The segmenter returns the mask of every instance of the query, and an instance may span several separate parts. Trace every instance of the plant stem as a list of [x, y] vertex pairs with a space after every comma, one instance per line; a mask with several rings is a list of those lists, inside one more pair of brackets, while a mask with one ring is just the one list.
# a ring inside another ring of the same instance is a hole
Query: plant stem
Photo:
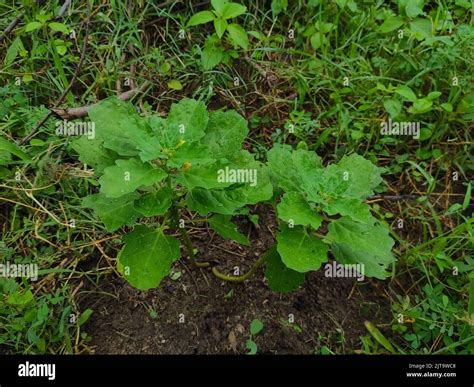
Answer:
[[208, 222], [209, 220], [209, 218], [200, 218], [196, 219], [191, 219], [186, 221], [185, 223], [193, 223]]
[[232, 276], [226, 275], [218, 271], [216, 267], [213, 267], [212, 270], [213, 274], [218, 278], [225, 281], [236, 282], [242, 282], [244, 281], [253, 275], [260, 266], [265, 262], [266, 256], [267, 255], [262, 255], [251, 267], [248, 272], [240, 276]]
[[206, 267], [211, 266], [209, 262], [196, 262], [193, 246], [188, 234], [185, 228], [178, 227], [183, 238], [184, 243], [187, 249], [189, 254], [189, 258], [192, 264], [198, 267]]
[[[178, 208], [176, 204], [176, 196], [173, 200], [173, 204], [170, 210], [172, 224], [174, 228], [178, 227], [182, 237], [184, 243], [189, 254], [189, 258], [192, 264], [197, 267], [209, 267], [211, 263], [207, 262], [197, 262], [195, 258], [194, 250], [193, 246], [186, 229], [179, 226], [179, 213]], [[167, 183], [168, 187], [172, 190], [171, 178], [171, 174], [168, 174]]]

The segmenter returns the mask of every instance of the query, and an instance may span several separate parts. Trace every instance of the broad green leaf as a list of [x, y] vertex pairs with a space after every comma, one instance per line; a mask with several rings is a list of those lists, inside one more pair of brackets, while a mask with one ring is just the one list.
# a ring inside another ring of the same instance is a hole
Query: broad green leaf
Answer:
[[181, 168], [184, 163], [188, 163], [192, 166], [202, 165], [206, 165], [215, 162], [218, 157], [213, 153], [211, 151], [210, 147], [206, 145], [194, 143], [185, 143], [184, 145], [178, 148], [170, 159], [168, 160], [167, 165], [173, 168]]
[[244, 28], [237, 24], [229, 24], [227, 29], [228, 29], [229, 34], [230, 38], [234, 44], [234, 45], [239, 46], [246, 50], [248, 49], [248, 40], [247, 33]]
[[220, 18], [216, 18], [214, 21], [214, 26], [218, 37], [221, 39], [226, 30], [228, 25], [226, 21], [225, 20]]
[[69, 29], [66, 24], [55, 22], [51, 22], [53, 23], [49, 23], [48, 26], [51, 30], [58, 32], [67, 33], [65, 34], [69, 33]]
[[256, 319], [252, 321], [250, 325], [250, 334], [252, 335], [256, 335], [261, 332], [264, 326], [262, 322], [260, 320]]
[[224, 49], [221, 45], [216, 44], [210, 41], [206, 41], [204, 48], [201, 53], [201, 63], [205, 71], [206, 70], [211, 70], [220, 63], [221, 63], [223, 59]]
[[[242, 183], [236, 183], [222, 190], [206, 190], [202, 188], [194, 188], [188, 194], [187, 199], [189, 208], [203, 215], [212, 212], [227, 215], [231, 215], [235, 213], [237, 209], [247, 204], [255, 204], [259, 202], [268, 200], [272, 197], [273, 189], [270, 179], [268, 168], [261, 163], [254, 160], [252, 155], [246, 151], [243, 150], [233, 155], [229, 165], [232, 165], [234, 170], [240, 170], [244, 172], [239, 176], [249, 178], [248, 182]], [[234, 177], [229, 171], [228, 177]]]
[[165, 187], [155, 192], [143, 195], [134, 202], [134, 208], [142, 215], [147, 217], [163, 215], [171, 207], [172, 203], [172, 192], [169, 188]]
[[231, 239], [243, 245], [247, 246], [251, 245], [246, 236], [239, 232], [235, 224], [231, 222], [231, 216], [225, 215], [217, 214], [208, 219], [208, 222], [212, 229], [214, 229], [219, 235], [225, 239]]
[[115, 231], [124, 225], [132, 225], [140, 215], [134, 208], [134, 201], [140, 196], [136, 193], [132, 193], [118, 198], [108, 198], [103, 194], [99, 193], [84, 198], [82, 202], [83, 206], [88, 208], [92, 208], [94, 212], [104, 224], [106, 228], [109, 232]]
[[383, 169], [376, 166], [368, 160], [357, 154], [352, 154], [348, 156], [344, 156], [338, 164], [339, 168], [344, 171], [348, 171], [349, 191], [347, 196], [355, 198], [360, 198], [364, 199], [374, 193], [373, 189], [380, 185], [383, 180], [381, 176]]
[[366, 223], [359, 223], [354, 221], [347, 217], [343, 217], [330, 223], [328, 227], [329, 231], [327, 235], [327, 240], [331, 243], [333, 255], [340, 264], [363, 264], [365, 271], [364, 275], [381, 279], [385, 279], [391, 274], [387, 272], [388, 266], [395, 260], [391, 252], [394, 242], [389, 236], [388, 230], [385, 226], [377, 224], [373, 221]]
[[406, 5], [405, 7], [405, 11], [407, 15], [409, 18], [413, 18], [423, 13], [424, 0], [409, 0]]
[[322, 164], [321, 159], [315, 152], [306, 150], [300, 148], [293, 152], [292, 156], [292, 160], [294, 165], [299, 171], [301, 176], [304, 177], [308, 175], [315, 170], [317, 173], [321, 173]]
[[457, 107], [457, 112], [461, 113], [465, 113], [469, 114], [470, 113], [474, 113], [474, 92], [471, 92], [463, 96]]
[[[176, 181], [190, 189], [198, 187], [212, 189], [222, 189], [237, 183], [243, 189], [251, 195], [253, 191], [257, 190], [270, 182], [267, 176], [266, 179], [264, 167], [261, 163], [255, 161], [252, 155], [246, 151], [241, 150], [228, 159], [222, 159], [212, 164], [193, 167], [192, 166], [178, 173]], [[263, 178], [263, 182], [259, 182], [259, 178]], [[249, 189], [244, 189], [244, 187], [249, 187]]]
[[426, 128], [421, 128], [421, 129], [417, 138], [421, 141], [423, 141], [430, 138], [432, 135], [432, 130], [429, 130], [431, 129], [424, 127]]
[[[114, 151], [120, 155], [125, 156], [133, 156], [143, 153], [149, 157], [144, 157], [143, 161], [147, 161], [159, 157], [161, 148], [156, 141], [156, 138], [152, 138], [152, 131], [144, 119], [140, 117], [133, 106], [127, 102], [121, 101], [114, 97], [105, 100], [91, 108], [88, 113], [91, 120], [95, 125], [96, 133], [96, 137], [103, 141], [103, 146]], [[152, 151], [153, 155], [148, 154]]]
[[25, 27], [25, 32], [30, 32], [38, 29], [42, 27], [43, 25], [42, 23], [35, 21], [28, 23]]
[[229, 19], [234, 18], [245, 13], [247, 9], [246, 7], [240, 4], [232, 2], [231, 2], [224, 4], [222, 11], [222, 18], [225, 19]]
[[226, 112], [214, 112], [210, 114], [208, 123], [206, 129], [206, 134], [202, 141], [205, 144], [209, 146], [212, 156], [217, 159], [229, 156], [238, 151], [242, 148], [242, 144], [248, 133], [247, 123], [245, 119], [234, 110], [231, 110]]
[[327, 245], [318, 238], [307, 233], [303, 226], [297, 226], [293, 228], [289, 228], [288, 226], [282, 225], [276, 237], [278, 243], [277, 248], [283, 262], [287, 267], [298, 272], [302, 273], [313, 270], [317, 270], [328, 259], [327, 254], [328, 250]]
[[229, 215], [235, 214], [238, 209], [246, 204], [244, 195], [241, 191], [233, 189], [223, 190], [208, 190], [200, 188], [196, 188], [188, 192], [186, 199], [187, 199], [188, 208], [204, 216], [211, 212], [220, 214]]
[[310, 41], [312, 48], [316, 50], [320, 48], [322, 46], [324, 39], [324, 35], [320, 32], [316, 32], [311, 36]]
[[123, 238], [125, 245], [119, 253], [118, 259], [123, 269], [123, 273], [126, 280], [135, 287], [141, 290], [146, 290], [152, 288], [157, 287], [163, 278], [169, 274], [172, 263], [180, 257], [180, 246], [178, 241], [173, 237], [165, 235], [161, 230], [154, 229], [139, 225], [130, 233], [125, 235]]
[[239, 189], [245, 197], [245, 204], [256, 204], [260, 202], [268, 200], [272, 197], [273, 193], [273, 187], [270, 178], [270, 174], [268, 168], [263, 164], [259, 162], [256, 162], [256, 172], [258, 179], [256, 185], [250, 184], [246, 184], [242, 185]]
[[391, 118], [395, 118], [396, 117], [401, 113], [402, 105], [400, 101], [395, 98], [391, 98], [386, 100], [383, 103], [385, 110], [390, 114]]
[[438, 91], [433, 91], [428, 94], [427, 98], [431, 100], [434, 100], [438, 98], [442, 95], [442, 93]]
[[323, 168], [322, 170], [321, 160], [315, 152], [300, 149], [293, 151], [291, 147], [287, 145], [275, 145], [268, 153], [268, 164], [271, 170], [272, 174], [280, 188], [287, 192], [293, 191], [298, 192], [305, 191], [310, 192], [314, 195], [321, 183]]
[[455, 0], [455, 4], [458, 6], [462, 7], [467, 10], [471, 9], [472, 7], [472, 2], [471, 2], [467, 0]]
[[290, 146], [276, 144], [268, 153], [268, 165], [274, 178], [276, 179], [278, 186], [287, 192], [293, 191], [298, 192], [301, 186], [301, 179], [292, 161], [292, 150]]
[[136, 149], [136, 145], [128, 138], [127, 133], [119, 129], [120, 122], [128, 121], [128, 117], [131, 112], [129, 107], [114, 98], [109, 98], [96, 105], [89, 109], [88, 114], [91, 120], [95, 125], [97, 138], [104, 142], [105, 147], [113, 150], [117, 153], [124, 156], [133, 156], [138, 154], [140, 152]]
[[[333, 164], [323, 168], [319, 157], [313, 152], [302, 149], [292, 152], [290, 147], [277, 145], [268, 154], [268, 164], [279, 186], [286, 192], [301, 192], [306, 200], [323, 205], [329, 213], [335, 214], [341, 212], [345, 213], [349, 212], [357, 220], [365, 219], [369, 214], [368, 209], [358, 202], [373, 194], [373, 189], [382, 182], [381, 174], [383, 169], [377, 167], [367, 160], [356, 154], [346, 156], [337, 164]], [[356, 206], [353, 214], [349, 206]], [[288, 214], [287, 219], [295, 219]], [[351, 199], [360, 199], [358, 201]]]
[[24, 306], [34, 300], [34, 296], [30, 289], [28, 289], [22, 292], [17, 291], [9, 295], [9, 296], [6, 301], [8, 305], [23, 306]]
[[282, 261], [280, 256], [277, 251], [276, 247], [272, 247], [266, 255], [266, 265], [265, 276], [268, 282], [268, 285], [271, 290], [284, 293], [291, 292], [295, 290], [304, 282], [305, 274], [289, 269]]
[[243, 176], [245, 179], [248, 175], [248, 182], [238, 184], [234, 189], [238, 190], [245, 199], [245, 204], [253, 204], [270, 199], [273, 194], [273, 187], [271, 183], [269, 170], [265, 165], [260, 162], [255, 160], [253, 155], [244, 149], [230, 156], [230, 163], [243, 172]]
[[370, 221], [371, 217], [370, 207], [366, 204], [361, 202], [360, 199], [346, 198], [337, 198], [332, 200], [328, 203], [323, 203], [323, 209], [328, 215], [332, 216], [338, 214], [342, 216], [348, 216], [354, 220], [362, 223]]
[[288, 0], [272, 0], [271, 7], [273, 15], [273, 17], [278, 16], [282, 11], [286, 11], [288, 6]]
[[[12, 162], [12, 156], [9, 152], [0, 150], [0, 166], [7, 165]], [[3, 169], [5, 168], [0, 168], [0, 178], [7, 177], [5, 176], [10, 175], [9, 170]]]
[[310, 192], [312, 195], [307, 195], [310, 199], [311, 197], [315, 203], [319, 201], [319, 193], [321, 190], [321, 184], [323, 184], [324, 172], [320, 157], [315, 152], [299, 149], [292, 153], [292, 160], [293, 168], [297, 170], [300, 183], [299, 191], [306, 193]]
[[159, 135], [161, 136], [166, 127], [166, 119], [163, 118], [156, 115], [150, 115], [152, 116], [145, 117], [145, 119], [153, 134]]
[[33, 81], [33, 75], [31, 74], [24, 74], [22, 77], [22, 81], [27, 84]]
[[53, 17], [53, 15], [49, 13], [47, 14], [41, 13], [37, 13], [34, 18], [43, 24], [44, 24], [48, 21]]
[[139, 154], [140, 159], [144, 162], [150, 161], [165, 157], [162, 152], [163, 149], [160, 141], [158, 136], [153, 136], [146, 138], [142, 138], [144, 139], [136, 142], [140, 142], [137, 146], [140, 151]]
[[123, 156], [134, 156], [138, 154], [143, 162], [163, 157], [161, 144], [158, 138], [162, 137], [162, 133], [154, 133], [152, 127], [147, 123], [153, 120], [148, 121], [139, 116], [133, 105], [128, 102], [121, 101], [114, 97], [103, 101], [89, 110], [89, 115], [96, 128], [96, 137], [103, 141], [104, 147], [108, 148]]
[[150, 186], [163, 180], [168, 175], [164, 170], [155, 168], [149, 164], [141, 162], [140, 160], [134, 158], [126, 160], [117, 160], [115, 166], [105, 168], [104, 174], [99, 180], [101, 187], [101, 193], [103, 193], [110, 198], [116, 198], [131, 192], [142, 186]]
[[349, 179], [352, 172], [344, 168], [340, 168], [338, 164], [331, 164], [316, 175], [305, 177], [301, 185], [309, 201], [316, 203], [326, 203], [333, 200], [338, 197], [345, 197], [349, 191]]
[[216, 11], [217, 15], [222, 16], [224, 9], [225, 5], [229, 2], [226, 0], [211, 0], [211, 4], [215, 11]]
[[45, 146], [46, 142], [42, 140], [38, 139], [31, 139], [29, 142], [30, 145], [33, 146], [37, 147], [41, 147]]
[[321, 216], [313, 209], [310, 206], [305, 199], [300, 193], [292, 192], [288, 192], [283, 197], [277, 207], [278, 217], [283, 220], [294, 225], [310, 226], [315, 229], [319, 228], [322, 222]]
[[54, 47], [56, 51], [60, 56], [64, 56], [67, 52], [67, 46], [65, 42], [61, 39], [58, 39], [54, 40]]
[[395, 30], [404, 24], [404, 21], [402, 17], [398, 16], [389, 16], [379, 28], [379, 31], [383, 33], [388, 33]]
[[213, 20], [214, 20], [215, 17], [213, 13], [209, 11], [202, 11], [197, 13], [191, 17], [187, 24], [188, 27], [197, 25], [207, 23]]
[[97, 174], [102, 174], [104, 169], [115, 164], [115, 160], [119, 157], [116, 153], [103, 147], [102, 141], [96, 138], [94, 139], [89, 139], [85, 136], [82, 136], [72, 142], [71, 146], [79, 155], [79, 160], [85, 164], [93, 168]]
[[404, 97], [411, 102], [415, 102], [417, 100], [417, 96], [416, 95], [408, 86], [402, 85], [403, 86], [398, 86], [395, 91], [398, 94]]
[[209, 189], [220, 189], [228, 187], [235, 183], [226, 179], [226, 171], [230, 171], [235, 170], [234, 166], [222, 160], [212, 164], [193, 166], [185, 170], [178, 173], [176, 178], [176, 182], [191, 190], [197, 187]]
[[30, 160], [29, 156], [23, 151], [15, 144], [3, 138], [0, 138], [0, 151], [5, 151], [14, 155], [18, 157], [23, 160]]
[[334, 24], [332, 23], [326, 23], [318, 21], [316, 21], [315, 25], [317, 29], [323, 33], [327, 33], [333, 29], [334, 28]]
[[183, 88], [183, 86], [180, 81], [179, 81], [175, 79], [171, 79], [167, 84], [168, 88], [175, 90], [182, 90]]
[[444, 103], [440, 104], [440, 107], [444, 110], [448, 112], [452, 112], [453, 111], [453, 107], [452, 104], [448, 103]]
[[253, 340], [249, 339], [246, 342], [246, 348], [250, 351], [246, 354], [249, 355], [254, 355], [256, 354], [258, 349], [257, 345]]
[[433, 101], [426, 98], [421, 98], [414, 102], [414, 104], [407, 110], [411, 113], [416, 114], [422, 114], [431, 111], [432, 105], [433, 105]]
[[208, 115], [205, 104], [201, 101], [196, 101], [188, 98], [184, 98], [178, 103], [172, 105], [166, 121], [166, 127], [164, 133], [166, 143], [170, 148], [174, 148], [181, 142], [190, 143], [194, 141], [197, 141], [205, 135], [205, 131], [208, 121]]
[[430, 20], [422, 18], [417, 18], [417, 19], [411, 22], [410, 25], [410, 29], [413, 34], [414, 34], [415, 38], [419, 41], [430, 38], [433, 36], [432, 31], [432, 25]]

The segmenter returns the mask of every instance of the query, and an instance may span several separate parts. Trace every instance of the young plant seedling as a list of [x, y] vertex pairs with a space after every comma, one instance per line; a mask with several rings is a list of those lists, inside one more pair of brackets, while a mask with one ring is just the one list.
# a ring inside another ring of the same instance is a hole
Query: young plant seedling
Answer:
[[193, 15], [187, 23], [187, 27], [213, 22], [216, 33], [210, 36], [205, 43], [201, 58], [201, 62], [205, 70], [211, 69], [220, 63], [229, 61], [231, 57], [239, 57], [235, 50], [227, 52], [222, 42], [225, 32], [228, 41], [235, 47], [240, 47], [247, 51], [248, 47], [248, 40], [247, 33], [243, 27], [236, 23], [229, 23], [229, 20], [246, 13], [247, 8], [243, 5], [225, 0], [211, 0], [212, 10], [199, 12]]
[[[338, 163], [324, 167], [317, 153], [304, 149], [293, 150], [290, 145], [276, 145], [267, 153], [268, 164], [256, 160], [253, 154], [241, 148], [248, 132], [246, 120], [234, 111], [208, 113], [203, 102], [185, 98], [172, 106], [166, 119], [153, 115], [142, 118], [130, 103], [111, 97], [90, 109], [89, 115], [96, 128], [95, 138], [79, 137], [72, 145], [82, 162], [93, 167], [101, 190], [83, 199], [84, 206], [92, 209], [110, 233], [126, 225], [134, 228], [123, 236], [124, 245], [118, 255], [118, 270], [131, 285], [143, 290], [157, 287], [165, 276], [170, 274], [172, 264], [181, 256], [179, 240], [173, 235], [179, 233], [191, 263], [202, 268], [211, 266], [209, 262], [199, 262], [186, 228], [189, 223], [205, 222], [222, 237], [249, 247], [249, 242], [232, 221], [232, 216], [246, 212], [245, 205], [263, 203], [273, 205], [278, 218], [279, 226], [275, 244], [253, 264], [247, 273], [240, 275], [225, 275], [212, 266], [212, 274], [223, 280], [241, 282], [251, 277], [261, 265], [266, 265], [265, 276], [270, 289], [281, 292], [289, 292], [297, 289], [304, 280], [306, 272], [319, 269], [328, 259], [328, 251], [340, 264], [359, 264], [365, 266], [365, 276], [383, 279], [391, 275], [387, 270], [394, 261], [391, 251], [394, 242], [389, 236], [388, 229], [371, 215], [370, 208], [364, 201], [382, 181], [381, 169], [357, 154], [343, 157]], [[193, 220], [185, 220], [183, 212], [200, 214]], [[324, 235], [321, 229], [328, 229]], [[138, 220], [148, 218], [146, 222]]]
[[248, 355], [254, 355], [256, 354], [258, 349], [257, 345], [254, 340], [254, 338], [257, 334], [261, 332], [264, 326], [262, 322], [260, 320], [256, 319], [251, 322], [250, 327], [250, 337], [247, 341], [246, 344], [246, 348], [249, 350]]

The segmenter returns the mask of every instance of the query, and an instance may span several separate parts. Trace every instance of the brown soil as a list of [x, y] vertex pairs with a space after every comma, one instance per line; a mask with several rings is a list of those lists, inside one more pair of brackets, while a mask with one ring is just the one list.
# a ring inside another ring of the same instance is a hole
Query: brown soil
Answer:
[[[305, 282], [298, 291], [287, 294], [275, 293], [266, 286], [262, 268], [252, 278], [244, 283], [223, 282], [213, 276], [209, 269], [194, 268], [184, 260], [174, 264], [174, 272], [181, 272], [179, 279], [166, 278], [157, 289], [144, 292], [134, 289], [122, 279], [117, 277], [102, 279], [100, 287], [81, 294], [79, 301], [81, 309], [92, 308], [94, 312], [84, 329], [92, 338], [90, 344], [93, 353], [108, 354], [222, 354], [247, 353], [245, 344], [249, 336], [249, 326], [252, 320], [260, 319], [265, 327], [254, 339], [258, 346], [258, 353], [287, 354], [300, 354], [319, 353], [321, 346], [326, 345], [335, 352], [342, 353], [361, 347], [359, 337], [367, 334], [363, 321], [368, 320], [378, 325], [385, 334], [390, 334], [388, 327], [392, 317], [388, 300], [382, 297], [386, 283], [379, 281], [357, 283], [356, 279], [326, 278], [322, 269], [308, 274]], [[264, 208], [258, 211], [260, 218], [258, 229], [243, 218], [239, 219], [240, 229], [248, 235], [253, 245], [249, 248], [242, 248], [230, 241], [225, 241], [207, 229], [195, 229], [192, 238], [201, 259], [220, 263], [219, 270], [230, 274], [234, 267], [238, 265], [242, 273], [273, 243], [275, 226], [274, 216]], [[294, 317], [293, 326], [288, 320]]]

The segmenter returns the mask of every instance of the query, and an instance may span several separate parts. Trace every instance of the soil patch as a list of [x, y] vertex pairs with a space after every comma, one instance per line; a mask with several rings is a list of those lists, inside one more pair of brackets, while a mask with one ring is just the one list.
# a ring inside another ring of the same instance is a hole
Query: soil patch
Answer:
[[[91, 346], [94, 353], [105, 354], [220, 354], [247, 353], [245, 344], [249, 336], [249, 326], [252, 320], [259, 319], [264, 323], [264, 330], [254, 338], [260, 354], [303, 354], [318, 353], [324, 344], [335, 352], [343, 353], [360, 347], [360, 337], [367, 334], [363, 321], [368, 320], [378, 325], [384, 333], [390, 336], [389, 324], [392, 318], [389, 301], [383, 297], [386, 282], [376, 281], [361, 282], [348, 278], [325, 278], [323, 269], [308, 274], [305, 282], [297, 291], [287, 294], [275, 293], [266, 286], [262, 268], [250, 279], [243, 283], [223, 282], [213, 276], [209, 269], [195, 269], [184, 260], [176, 262], [173, 269], [176, 279], [166, 278], [157, 289], [141, 292], [128, 285], [124, 279], [113, 277], [100, 283], [100, 288], [79, 295], [80, 309], [90, 308], [95, 311], [85, 326], [85, 331], [92, 336]], [[230, 241], [225, 241], [205, 228], [194, 230], [192, 239], [199, 252], [201, 259], [219, 263], [219, 269], [229, 275], [237, 266], [242, 273], [273, 244], [275, 225], [274, 215], [265, 207], [258, 210], [260, 228], [240, 218], [240, 229], [248, 235], [252, 243], [251, 248], [243, 248]]]

